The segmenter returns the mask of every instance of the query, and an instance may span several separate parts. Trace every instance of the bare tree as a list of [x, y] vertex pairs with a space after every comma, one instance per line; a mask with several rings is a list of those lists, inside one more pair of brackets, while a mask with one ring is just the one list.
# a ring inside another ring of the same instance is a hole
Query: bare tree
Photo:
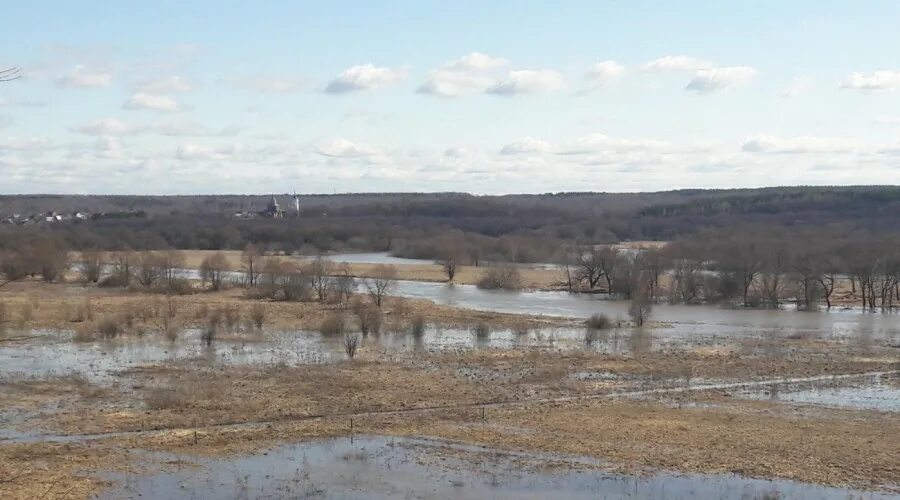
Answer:
[[129, 286], [133, 277], [133, 256], [131, 252], [127, 251], [113, 253], [111, 260], [112, 272], [115, 282], [118, 286], [125, 287]]
[[65, 272], [68, 267], [68, 251], [57, 241], [48, 239], [44, 239], [37, 242], [31, 250], [32, 256], [36, 263], [36, 268], [45, 282], [56, 282], [64, 279]]
[[165, 282], [169, 290], [175, 290], [178, 286], [180, 279], [179, 272], [185, 265], [186, 260], [183, 252], [175, 250], [167, 250], [158, 255], [159, 263], [161, 277]]
[[454, 279], [457, 271], [458, 261], [456, 257], [452, 255], [448, 255], [436, 262], [439, 264], [447, 276], [447, 281], [451, 283]]
[[154, 252], [144, 251], [138, 255], [136, 267], [136, 278], [143, 287], [150, 288], [155, 286], [158, 282], [162, 274], [160, 255]]
[[384, 298], [392, 288], [396, 286], [397, 272], [396, 266], [380, 264], [374, 267], [371, 276], [365, 280], [365, 285], [370, 296], [377, 307], [381, 307]]
[[490, 265], [482, 273], [477, 285], [478, 288], [489, 289], [518, 290], [522, 288], [521, 276], [517, 267], [506, 265]]
[[200, 266], [200, 276], [204, 284], [209, 283], [212, 290], [216, 291], [221, 289], [225, 273], [228, 267], [227, 257], [221, 252], [217, 252], [203, 259]]
[[100, 279], [105, 260], [102, 252], [94, 250], [81, 252], [81, 270], [84, 281], [88, 283], [97, 283]]
[[241, 261], [242, 269], [245, 274], [246, 279], [245, 280], [246, 286], [251, 287], [251, 288], [257, 286], [261, 269], [260, 261], [262, 257], [262, 252], [255, 246], [251, 243], [248, 243], [244, 249], [241, 256]]
[[304, 273], [309, 277], [310, 283], [319, 301], [324, 301], [328, 295], [333, 286], [333, 282], [331, 275], [333, 272], [333, 263], [320, 256], [305, 266]]
[[333, 278], [334, 282], [334, 290], [338, 301], [343, 304], [351, 299], [356, 290], [356, 279], [352, 276], [350, 266], [348, 263], [341, 263], [337, 268], [337, 275]]
[[652, 314], [652, 302], [645, 290], [641, 290], [634, 295], [629, 306], [629, 314], [637, 327], [642, 327]]

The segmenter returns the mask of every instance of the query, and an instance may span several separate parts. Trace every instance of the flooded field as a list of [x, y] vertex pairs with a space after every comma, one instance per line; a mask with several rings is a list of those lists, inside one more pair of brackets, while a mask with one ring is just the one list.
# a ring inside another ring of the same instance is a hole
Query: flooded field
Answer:
[[895, 374], [852, 380], [822, 381], [812, 384], [779, 384], [761, 390], [743, 391], [738, 395], [748, 398], [827, 407], [896, 412], [900, 412], [900, 376]]
[[[851, 338], [863, 341], [885, 341], [900, 344], [900, 313], [873, 313], [852, 309], [834, 309], [830, 311], [800, 312], [795, 310], [741, 309], [703, 306], [657, 305], [653, 311], [653, 321], [672, 324], [673, 333], [729, 335], [760, 334], [775, 334], [781, 336], [809, 336], [823, 338]], [[628, 319], [628, 301], [607, 300], [603, 296], [541, 291], [516, 292], [483, 290], [471, 285], [452, 285], [424, 282], [400, 281], [394, 293], [402, 297], [432, 300], [439, 304], [494, 312], [585, 318], [597, 313], [605, 314], [614, 320]]]
[[[677, 499], [709, 498], [738, 500], [764, 498], [875, 499], [896, 498], [888, 494], [825, 487], [795, 482], [751, 479], [732, 474], [715, 475], [681, 474], [648, 471], [639, 475], [606, 473], [596, 460], [581, 457], [512, 453], [491, 449], [430, 440], [371, 436], [361, 436], [280, 446], [268, 452], [222, 460], [211, 460], [186, 457], [165, 457], [169, 464], [178, 459], [188, 462], [181, 471], [141, 476], [110, 477], [121, 485], [101, 494], [99, 499], [140, 498], [165, 498], [169, 499], [298, 498], [316, 497], [339, 498], [446, 498], [472, 499], [493, 498], [632, 498]], [[192, 462], [199, 465], [199, 469], [189, 466]]]

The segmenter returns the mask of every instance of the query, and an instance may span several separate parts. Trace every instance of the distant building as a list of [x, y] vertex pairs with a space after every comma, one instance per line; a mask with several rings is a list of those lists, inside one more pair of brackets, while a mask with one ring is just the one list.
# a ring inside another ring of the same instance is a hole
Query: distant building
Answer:
[[264, 216], [272, 218], [280, 218], [284, 216], [284, 211], [280, 209], [279, 205], [274, 195], [273, 195], [269, 203], [265, 209], [262, 213]]

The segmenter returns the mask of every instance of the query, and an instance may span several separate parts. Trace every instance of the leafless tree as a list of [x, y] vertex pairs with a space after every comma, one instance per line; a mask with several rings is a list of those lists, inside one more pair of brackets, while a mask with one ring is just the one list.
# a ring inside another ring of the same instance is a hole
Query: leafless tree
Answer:
[[226, 256], [221, 252], [217, 252], [203, 259], [200, 266], [200, 276], [204, 284], [209, 283], [212, 290], [216, 291], [222, 288], [224, 276], [228, 268], [228, 264]]
[[154, 287], [158, 282], [162, 274], [162, 259], [158, 253], [149, 251], [145, 251], [138, 254], [136, 266], [136, 278], [141, 285], [146, 288]]
[[397, 272], [396, 266], [380, 264], [374, 267], [370, 277], [365, 280], [367, 290], [375, 305], [380, 308], [384, 298], [392, 288], [396, 286]]
[[32, 257], [36, 263], [36, 268], [45, 282], [55, 282], [64, 279], [65, 272], [68, 267], [68, 253], [61, 243], [57, 241], [49, 239], [44, 239], [37, 242], [32, 249]]
[[262, 257], [262, 253], [256, 246], [251, 243], [248, 243], [242, 252], [241, 259], [242, 269], [245, 274], [246, 280], [246, 286], [251, 287], [251, 288], [257, 286], [261, 269], [260, 261]]
[[130, 284], [133, 277], [133, 256], [131, 252], [127, 251], [121, 251], [113, 254], [111, 258], [112, 274], [117, 285], [123, 287], [128, 287]]
[[521, 276], [518, 268], [508, 265], [491, 265], [484, 269], [477, 284], [477, 288], [489, 289], [518, 290], [522, 288]]
[[185, 265], [186, 260], [183, 252], [175, 250], [168, 250], [159, 253], [159, 264], [161, 277], [164, 281], [169, 290], [174, 291], [178, 286], [180, 280], [179, 272]]
[[344, 304], [351, 299], [356, 290], [356, 279], [352, 276], [349, 264], [345, 263], [341, 263], [336, 270], [336, 276], [334, 276], [334, 290], [337, 300], [342, 304]]
[[105, 260], [102, 252], [94, 250], [81, 252], [81, 270], [85, 282], [90, 283], [97, 283], [100, 279]]
[[652, 314], [652, 302], [649, 297], [646, 290], [641, 290], [634, 295], [629, 306], [629, 314], [637, 327], [642, 327]]
[[315, 293], [319, 301], [324, 301], [333, 287], [333, 280], [331, 276], [333, 272], [333, 263], [325, 259], [320, 256], [315, 259], [304, 267], [304, 272], [310, 281], [311, 286]]

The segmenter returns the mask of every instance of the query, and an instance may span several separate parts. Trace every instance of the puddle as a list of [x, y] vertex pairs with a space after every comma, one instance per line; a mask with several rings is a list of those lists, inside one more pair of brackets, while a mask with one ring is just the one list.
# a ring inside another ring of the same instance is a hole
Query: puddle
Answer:
[[840, 380], [833, 382], [820, 382], [813, 384], [797, 384], [775, 385], [761, 390], [745, 391], [738, 394], [742, 397], [752, 399], [777, 401], [798, 404], [805, 404], [839, 408], [900, 412], [900, 375], [890, 374], [864, 378], [859, 380]]
[[212, 460], [177, 457], [201, 465], [173, 472], [150, 475], [109, 475], [119, 486], [100, 494], [99, 499], [146, 498], [187, 499], [284, 498], [422, 498], [495, 499], [592, 498], [691, 499], [697, 498], [742, 499], [762, 498], [875, 499], [897, 498], [890, 495], [788, 481], [748, 479], [735, 475], [686, 475], [664, 472], [638, 476], [614, 474], [602, 471], [595, 460], [585, 458], [514, 453], [431, 440], [368, 436], [315, 441], [278, 447], [268, 452], [229, 459]]

